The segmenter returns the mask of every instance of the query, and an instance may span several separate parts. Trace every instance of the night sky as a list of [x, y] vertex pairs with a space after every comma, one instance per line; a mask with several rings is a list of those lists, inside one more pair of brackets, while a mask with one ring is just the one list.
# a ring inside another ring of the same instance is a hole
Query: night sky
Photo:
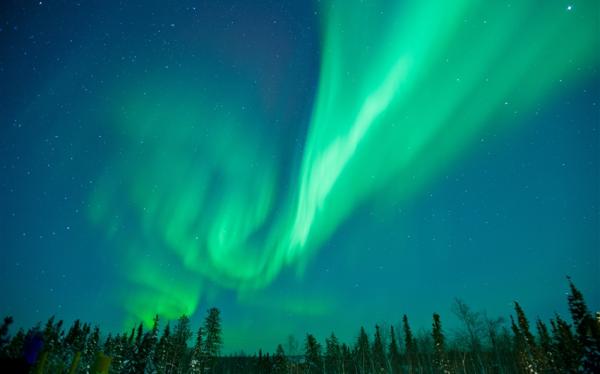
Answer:
[[371, 331], [375, 323], [397, 324], [405, 312], [416, 330], [430, 327], [431, 314], [438, 311], [450, 331], [456, 322], [450, 311], [455, 296], [491, 316], [511, 314], [512, 301], [517, 299], [531, 318], [567, 315], [565, 275], [571, 275], [593, 311], [600, 309], [600, 5], [599, 1], [346, 1], [88, 1], [1, 1], [0, 16], [0, 315], [14, 315], [17, 326], [29, 326], [54, 314], [69, 322], [76, 318], [99, 323], [104, 331], [119, 331], [158, 314], [169, 320], [188, 313], [196, 327], [211, 305], [222, 310], [225, 351], [272, 350], [291, 333], [300, 340], [309, 331], [320, 339], [334, 331], [344, 342], [354, 339], [361, 324]]

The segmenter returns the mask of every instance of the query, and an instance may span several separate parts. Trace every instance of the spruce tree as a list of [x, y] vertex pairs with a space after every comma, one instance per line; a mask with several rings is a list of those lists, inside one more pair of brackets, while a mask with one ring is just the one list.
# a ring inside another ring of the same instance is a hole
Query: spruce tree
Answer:
[[527, 347], [526, 340], [523, 336], [519, 328], [515, 322], [513, 316], [510, 316], [511, 323], [511, 327], [513, 334], [513, 344], [514, 354], [518, 363], [519, 368], [524, 372], [529, 372], [531, 367], [530, 364], [530, 359], [527, 351]]
[[542, 320], [538, 318], [536, 322], [536, 327], [538, 334], [538, 351], [543, 362], [543, 367], [553, 367], [552, 346], [551, 347], [552, 341], [548, 329], [546, 325]]
[[305, 358], [307, 373], [314, 374], [319, 374], [323, 373], [323, 365], [321, 353], [322, 347], [317, 341], [315, 337], [311, 334], [307, 334], [305, 345]]
[[403, 324], [404, 336], [405, 348], [406, 360], [408, 364], [410, 373], [416, 371], [416, 361], [417, 357], [416, 356], [417, 352], [416, 347], [416, 342], [414, 338], [406, 315], [403, 315]]
[[389, 354], [390, 362], [391, 374], [401, 374], [401, 359], [398, 345], [397, 343], [395, 331], [393, 325], [390, 330], [391, 338], [388, 350]]
[[432, 334], [434, 349], [434, 360], [433, 362], [436, 372], [443, 373], [450, 373], [449, 363], [446, 356], [445, 343], [445, 338], [443, 334], [440, 317], [438, 313], [434, 313], [433, 316], [432, 330]]
[[578, 341], [582, 351], [582, 361], [583, 367], [587, 372], [596, 373], [600, 373], [600, 326], [597, 320], [593, 317], [586, 304], [582, 294], [574, 285], [570, 277], [568, 277], [569, 284], [571, 292], [568, 297], [568, 302]]
[[190, 364], [190, 373], [195, 374], [199, 374], [203, 372], [203, 366], [205, 361], [203, 355], [204, 345], [203, 338], [203, 329], [204, 328], [200, 327], [197, 332], [196, 343], [194, 347], [192, 352], [192, 356]]
[[142, 344], [142, 354], [144, 358], [144, 362], [146, 363], [145, 367], [151, 371], [155, 370], [153, 365], [154, 361], [154, 358], [156, 354], [158, 338], [159, 322], [159, 316], [155, 315], [153, 319], [153, 325], [151, 331], [145, 335]]
[[552, 336], [552, 351], [555, 368], [561, 373], [577, 373], [579, 368], [581, 367], [581, 348], [577, 339], [574, 335], [569, 324], [558, 315], [556, 315], [554, 320], [551, 320]]
[[111, 349], [112, 351], [112, 359], [113, 357], [111, 368], [111, 372], [115, 372], [120, 373], [122, 372], [122, 364], [124, 360], [124, 350], [127, 343], [127, 339], [125, 334], [117, 334], [113, 340]]
[[519, 303], [515, 301], [514, 303], [518, 326], [525, 343], [529, 347], [535, 347], [535, 340], [533, 336], [530, 331], [529, 322], [526, 316]]
[[387, 361], [381, 335], [380, 327], [377, 324], [375, 327], [375, 333], [373, 345], [372, 350], [373, 363], [374, 373], [382, 373], [387, 371]]
[[166, 372], [169, 357], [172, 350], [172, 339], [170, 331], [170, 324], [171, 323], [167, 322], [162, 335], [156, 347], [154, 358], [154, 365], [156, 369], [160, 374]]
[[287, 374], [288, 370], [289, 364], [282, 345], [280, 343], [277, 347], [276, 352], [273, 358], [273, 374]]
[[8, 316], [4, 318], [3, 323], [0, 327], [0, 351], [3, 351], [4, 347], [10, 340], [8, 337], [8, 333], [10, 325], [13, 323], [13, 318], [10, 316]]
[[53, 315], [47, 322], [43, 331], [43, 336], [44, 344], [40, 360], [41, 362], [36, 369], [42, 371], [56, 371], [58, 365], [62, 362], [61, 345], [61, 336], [63, 320], [54, 323], [55, 318]]
[[521, 359], [525, 369], [529, 372], [537, 372], [545, 370], [543, 360], [536, 345], [535, 339], [530, 331], [529, 322], [524, 312], [519, 303], [515, 301], [515, 311], [517, 315], [517, 321], [519, 334], [521, 353]]
[[204, 323], [204, 333], [206, 334], [204, 342], [204, 355], [206, 362], [204, 366], [211, 371], [214, 367], [220, 354], [222, 343], [222, 339], [221, 334], [222, 332], [220, 316], [220, 311], [216, 308], [210, 308]]
[[132, 368], [132, 372], [139, 373], [144, 373], [148, 365], [152, 360], [150, 359], [155, 348], [157, 338], [158, 326], [158, 316], [156, 316], [153, 321], [153, 329], [149, 332], [143, 333], [143, 329], [142, 324], [139, 324], [134, 351]]
[[341, 349], [337, 338], [333, 332], [330, 337], [326, 339], [325, 365], [325, 371], [327, 374], [340, 373], [342, 364]]
[[90, 334], [86, 342], [82, 355], [81, 363], [81, 367], [84, 372], [89, 372], [91, 369], [99, 349], [100, 331], [99, 327], [97, 325]]
[[355, 354], [358, 368], [360, 373], [368, 373], [372, 372], [372, 364], [371, 349], [369, 341], [368, 336], [365, 331], [364, 327], [361, 327], [355, 349]]
[[190, 323], [189, 319], [186, 315], [182, 315], [178, 320], [172, 336], [172, 351], [169, 358], [167, 372], [176, 373], [182, 368], [187, 368], [186, 359], [188, 356], [188, 347], [187, 343], [192, 335], [190, 328]]
[[349, 346], [345, 343], [342, 343], [341, 347], [340, 349], [342, 358], [341, 367], [341, 373], [345, 374], [346, 373], [351, 373], [356, 371], [356, 367], [353, 360], [352, 353]]
[[26, 335], [24, 329], [20, 328], [17, 332], [12, 338], [5, 348], [6, 356], [12, 359], [16, 359], [21, 358], [23, 351], [23, 347]]

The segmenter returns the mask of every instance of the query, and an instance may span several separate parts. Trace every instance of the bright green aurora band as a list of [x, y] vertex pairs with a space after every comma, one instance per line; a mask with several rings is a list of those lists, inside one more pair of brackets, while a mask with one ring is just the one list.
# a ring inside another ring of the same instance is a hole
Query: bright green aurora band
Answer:
[[[465, 145], [483, 132], [486, 125], [509, 126], [515, 113], [530, 112], [567, 80], [580, 79], [590, 73], [573, 67], [597, 62], [598, 33], [593, 17], [582, 18], [573, 12], [557, 12], [560, 3], [529, 1], [502, 2], [433, 0], [404, 2], [330, 0], [321, 8], [323, 33], [319, 82], [304, 148], [294, 170], [287, 170], [273, 154], [282, 151], [243, 124], [266, 120], [249, 109], [255, 100], [251, 89], [220, 93], [219, 82], [208, 82], [202, 91], [163, 82], [124, 98], [125, 105], [118, 110], [118, 128], [125, 128], [122, 151], [96, 187], [89, 210], [93, 221], [105, 227], [113, 240], [121, 240], [126, 266], [122, 273], [138, 290], [121, 296], [132, 320], [150, 321], [155, 312], [169, 319], [194, 312], [201, 301], [224, 289], [236, 290], [241, 303], [254, 291], [269, 285], [285, 267], [296, 266], [301, 276], [303, 265], [356, 207], [377, 197], [385, 203], [400, 201], [465, 149]], [[320, 309], [319, 301], [280, 300], [286, 309]], [[124, 223], [139, 230], [141, 235], [122, 237], [118, 229]], [[591, 1], [578, 4], [579, 14], [596, 9]], [[289, 189], [278, 187], [280, 178], [289, 178]]]

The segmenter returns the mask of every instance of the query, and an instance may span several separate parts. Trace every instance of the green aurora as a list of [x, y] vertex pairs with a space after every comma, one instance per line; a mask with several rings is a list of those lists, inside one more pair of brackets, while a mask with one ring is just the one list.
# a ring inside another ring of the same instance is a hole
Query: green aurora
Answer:
[[[531, 113], [558, 93], [563, 83], [584, 80], [591, 72], [574, 67], [598, 65], [599, 38], [596, 1], [578, 2], [576, 12], [567, 11], [560, 2], [515, 1], [511, 3], [482, 1], [324, 1], [318, 12], [322, 29], [319, 77], [307, 134], [298, 157], [288, 164], [274, 155], [290, 151], [260, 134], [252, 124], [269, 121], [256, 107], [261, 106], [250, 80], [223, 83], [207, 75], [201, 86], [186, 82], [182, 72], [179, 81], [159, 76], [115, 93], [117, 105], [111, 110], [120, 147], [92, 192], [89, 213], [91, 220], [106, 233], [120, 250], [115, 255], [123, 264], [122, 276], [133, 286], [121, 295], [120, 301], [129, 314], [128, 324], [140, 319], [149, 322], [156, 313], [170, 319], [193, 314], [204, 300], [210, 300], [223, 290], [235, 290], [240, 304], [251, 303], [286, 268], [294, 268], [300, 278], [308, 262], [339, 227], [361, 205], [373, 201], [383, 208], [403, 201], [490, 131], [504, 132], [522, 124], [515, 114]], [[282, 309], [309, 315], [325, 313], [331, 308], [326, 298], [289, 296], [273, 301]], [[127, 232], [118, 229], [127, 224]]]

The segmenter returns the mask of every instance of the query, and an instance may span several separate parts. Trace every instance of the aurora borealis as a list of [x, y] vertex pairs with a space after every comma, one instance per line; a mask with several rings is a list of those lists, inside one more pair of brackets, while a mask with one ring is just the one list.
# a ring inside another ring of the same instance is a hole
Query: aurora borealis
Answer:
[[132, 2], [127, 4], [6, 3], [0, 13], [2, 103], [0, 231], [3, 310], [30, 322], [55, 313], [67, 319], [84, 316], [104, 322], [116, 330], [140, 320], [149, 322], [155, 314], [174, 319], [184, 313], [200, 319], [207, 307], [217, 305], [223, 312], [227, 350], [271, 348], [291, 334], [339, 332], [345, 340], [354, 337], [356, 326], [398, 322], [403, 312], [413, 314], [416, 326], [426, 326], [431, 310], [447, 315], [455, 295], [491, 314], [505, 313], [516, 298], [532, 312], [546, 317], [560, 307], [552, 290], [563, 288], [564, 276], [570, 274], [589, 297], [590, 307], [600, 309], [600, 133], [600, 5], [595, 1], [560, 2], [510, 1], [329, 1], [313, 2], [184, 1], [166, 5], [161, 2]]

